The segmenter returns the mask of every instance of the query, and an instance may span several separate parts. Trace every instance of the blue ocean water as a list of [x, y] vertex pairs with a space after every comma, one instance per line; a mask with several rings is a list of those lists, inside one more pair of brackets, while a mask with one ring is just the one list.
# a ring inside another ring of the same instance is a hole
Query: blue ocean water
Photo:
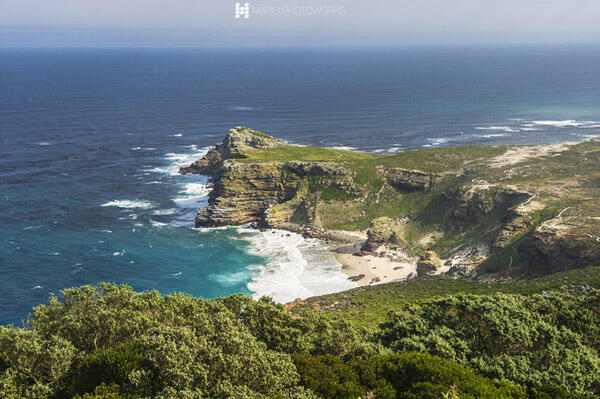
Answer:
[[210, 188], [202, 177], [176, 175], [177, 168], [198, 158], [232, 126], [245, 125], [299, 144], [351, 148], [365, 151], [394, 152], [417, 148], [480, 143], [529, 144], [600, 137], [600, 48], [545, 48], [464, 48], [315, 50], [85, 49], [2, 49], [0, 58], [0, 324], [22, 322], [31, 308], [67, 287], [104, 281], [131, 284], [136, 290], [180, 291], [207, 298], [235, 293], [270, 295], [281, 301], [351, 287], [329, 255], [315, 242], [277, 232], [262, 233], [241, 229], [192, 230], [194, 214]]

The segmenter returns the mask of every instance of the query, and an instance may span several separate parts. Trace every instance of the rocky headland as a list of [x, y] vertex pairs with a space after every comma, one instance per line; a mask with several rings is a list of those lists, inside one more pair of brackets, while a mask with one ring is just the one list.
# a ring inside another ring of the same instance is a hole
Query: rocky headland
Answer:
[[593, 141], [535, 146], [470, 146], [410, 151], [392, 155], [378, 155], [324, 148], [296, 146], [248, 128], [237, 127], [201, 159], [179, 171], [210, 176], [214, 185], [207, 207], [199, 210], [195, 226], [210, 227], [253, 223], [259, 228], [277, 228], [350, 245], [357, 250], [353, 254], [388, 259], [392, 262], [412, 262], [419, 275], [445, 273], [481, 279], [510, 280], [592, 265], [600, 264], [600, 142]]

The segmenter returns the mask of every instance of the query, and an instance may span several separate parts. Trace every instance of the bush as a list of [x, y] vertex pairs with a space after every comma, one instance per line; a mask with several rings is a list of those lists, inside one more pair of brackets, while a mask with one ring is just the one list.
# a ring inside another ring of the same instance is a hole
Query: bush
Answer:
[[315, 356], [307, 354], [295, 355], [294, 359], [303, 384], [323, 398], [332, 399], [349, 399], [365, 397], [384, 399], [404, 398], [409, 399], [437, 399], [448, 397], [467, 399], [473, 398], [490, 399], [509, 399], [526, 398], [525, 392], [521, 388], [506, 382], [495, 383], [491, 380], [478, 375], [472, 370], [445, 359], [422, 353], [405, 353], [376, 356], [368, 360], [354, 360], [347, 362], [331, 355]]
[[480, 373], [491, 378], [506, 379], [531, 388], [547, 384], [554, 384], [569, 392], [592, 393], [599, 394], [596, 383], [600, 370], [600, 358], [597, 351], [599, 318], [597, 304], [599, 293], [588, 296], [577, 297], [567, 294], [527, 296], [500, 294], [489, 296], [455, 295], [406, 305], [402, 310], [390, 316], [389, 321], [381, 325], [380, 342], [397, 352], [412, 351], [423, 351], [443, 357], [471, 367]]
[[[478, 375], [472, 370], [445, 359], [423, 353], [414, 353], [393, 354], [385, 356], [376, 356], [368, 362], [362, 372], [366, 385], [374, 389], [377, 398], [435, 399], [449, 397], [468, 399], [472, 398], [493, 399], [526, 398], [525, 393], [521, 388], [505, 382], [496, 384], [484, 377]], [[392, 388], [395, 392], [395, 396], [391, 395]]]
[[346, 399], [362, 397], [366, 393], [366, 389], [362, 385], [358, 374], [354, 368], [346, 364], [339, 358], [331, 355], [313, 356], [309, 354], [299, 354], [294, 356], [294, 361], [300, 375], [302, 385], [310, 389], [324, 398], [339, 399]]

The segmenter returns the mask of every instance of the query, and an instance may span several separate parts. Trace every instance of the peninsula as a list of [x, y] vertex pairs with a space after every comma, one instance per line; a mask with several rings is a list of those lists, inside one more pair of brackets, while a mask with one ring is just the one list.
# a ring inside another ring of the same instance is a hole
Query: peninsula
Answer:
[[[512, 280], [532, 277], [600, 263], [600, 141], [529, 146], [494, 146], [478, 145], [409, 151], [390, 155], [380, 155], [334, 149], [293, 145], [249, 128], [237, 127], [201, 159], [179, 171], [184, 174], [195, 173], [210, 176], [214, 185], [207, 207], [200, 209], [196, 217], [196, 226], [216, 226], [254, 224], [258, 227], [282, 229], [328, 240], [340, 263], [351, 269], [352, 278], [364, 284], [392, 281], [394, 276], [407, 277], [407, 270], [417, 270], [419, 275], [446, 273], [457, 276], [490, 280]], [[374, 269], [377, 262], [385, 276], [358, 272]], [[360, 266], [362, 256], [375, 262]]]

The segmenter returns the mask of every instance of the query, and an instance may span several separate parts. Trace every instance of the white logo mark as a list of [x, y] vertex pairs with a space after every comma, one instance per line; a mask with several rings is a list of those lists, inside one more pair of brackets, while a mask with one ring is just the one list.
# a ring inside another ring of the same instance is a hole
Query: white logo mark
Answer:
[[238, 19], [242, 17], [243, 17], [248, 20], [250, 14], [249, 9], [250, 11], [249, 4], [250, 3], [243, 3], [245, 4], [237, 3], [235, 5], [235, 18]]

